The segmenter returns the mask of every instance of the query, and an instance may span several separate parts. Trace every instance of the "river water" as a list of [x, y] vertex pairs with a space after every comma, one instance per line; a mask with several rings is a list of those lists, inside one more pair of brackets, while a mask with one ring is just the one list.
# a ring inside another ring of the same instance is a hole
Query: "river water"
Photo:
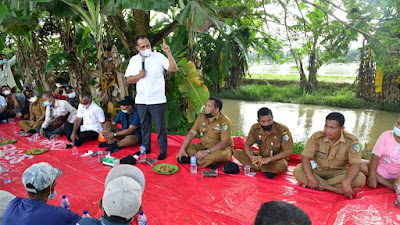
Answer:
[[254, 102], [224, 99], [222, 112], [229, 117], [233, 125], [233, 130], [242, 134], [247, 135], [252, 125], [257, 122], [257, 111], [262, 107], [267, 107], [272, 110], [275, 121], [282, 123], [288, 127], [292, 133], [293, 138], [295, 142], [306, 142], [309, 137], [315, 132], [324, 129], [325, 119], [328, 114], [334, 111], [342, 113], [345, 117], [345, 130], [357, 136], [362, 144], [369, 142], [375, 142], [384, 131], [388, 130], [392, 130], [394, 125], [400, 117], [399, 113], [381, 111], [366, 109], [347, 109], [324, 106], [297, 104], [270, 102]]

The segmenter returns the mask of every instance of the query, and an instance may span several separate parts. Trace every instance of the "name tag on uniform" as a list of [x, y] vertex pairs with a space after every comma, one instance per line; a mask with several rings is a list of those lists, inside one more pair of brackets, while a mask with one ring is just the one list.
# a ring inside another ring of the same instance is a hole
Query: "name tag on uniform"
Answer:
[[318, 150], [316, 151], [323, 154], [327, 154], [328, 153], [321, 151], [323, 150]]
[[221, 128], [217, 126], [212, 128], [215, 130], [221, 130]]

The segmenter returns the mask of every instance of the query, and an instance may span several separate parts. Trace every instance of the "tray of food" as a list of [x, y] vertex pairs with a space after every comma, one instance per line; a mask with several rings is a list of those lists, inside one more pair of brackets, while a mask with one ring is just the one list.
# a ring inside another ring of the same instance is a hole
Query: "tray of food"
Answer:
[[36, 155], [44, 153], [48, 151], [48, 149], [46, 148], [32, 148], [28, 150], [25, 153], [25, 154], [30, 155]]
[[5, 137], [6, 138], [4, 138], [0, 141], [0, 145], [5, 145], [14, 143], [18, 140], [14, 139], [9, 139]]
[[178, 166], [172, 164], [162, 163], [163, 164], [159, 164], [153, 167], [153, 171], [157, 173], [165, 175], [169, 175], [173, 174], [178, 171]]

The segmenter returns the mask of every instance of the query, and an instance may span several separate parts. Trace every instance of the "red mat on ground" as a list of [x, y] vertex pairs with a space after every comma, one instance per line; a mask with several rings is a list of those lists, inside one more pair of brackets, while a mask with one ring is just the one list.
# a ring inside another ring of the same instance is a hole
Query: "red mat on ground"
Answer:
[[[218, 178], [203, 178], [199, 172], [196, 176], [190, 174], [189, 164], [178, 165], [179, 169], [174, 175], [160, 175], [153, 172], [150, 165], [136, 164], [145, 173], [146, 185], [143, 200], [143, 208], [150, 224], [252, 224], [256, 214], [261, 204], [267, 201], [276, 200], [284, 201], [295, 204], [307, 213], [314, 224], [400, 224], [400, 209], [393, 206], [396, 196], [393, 192], [381, 186], [374, 190], [366, 186], [357, 191], [357, 199], [349, 200], [343, 196], [331, 193], [311, 190], [299, 186], [292, 174], [295, 165], [300, 162], [300, 156], [293, 153], [288, 172], [278, 176], [273, 180], [268, 179], [259, 171], [255, 177], [247, 177], [242, 173], [235, 175], [228, 175], [223, 173], [220, 165]], [[81, 215], [84, 209], [88, 209], [91, 216], [99, 218], [102, 212], [97, 205], [102, 196], [104, 188], [104, 180], [111, 167], [105, 166], [99, 163], [96, 158], [79, 156], [90, 149], [98, 150], [96, 141], [88, 142], [78, 148], [79, 155], [72, 155], [71, 150], [61, 149], [30, 157], [24, 156], [24, 152], [31, 147], [41, 147], [38, 143], [29, 142], [27, 138], [19, 137], [14, 133], [12, 125], [0, 124], [0, 136], [15, 138], [19, 141], [13, 145], [17, 148], [10, 150], [10, 145], [0, 147], [4, 154], [0, 161], [1, 166], [5, 164], [11, 169], [8, 173], [12, 178], [12, 182], [7, 184], [0, 182], [0, 189], [8, 191], [17, 196], [26, 197], [27, 195], [21, 181], [22, 172], [31, 165], [40, 162], [47, 162], [56, 167], [62, 169], [63, 173], [59, 178], [56, 186], [57, 196], [48, 203], [59, 206], [61, 195], [66, 194], [71, 202], [71, 209]], [[168, 139], [168, 158], [161, 162], [176, 164], [175, 156], [184, 140], [184, 136], [176, 136], [170, 135]], [[120, 150], [113, 156], [120, 158], [138, 151], [138, 147]], [[158, 155], [158, 146], [156, 142], [157, 135], [152, 134], [152, 152], [148, 156], [155, 159]], [[245, 139], [236, 136], [235, 141], [235, 148], [242, 148]], [[138, 224], [135, 220], [132, 224]]]

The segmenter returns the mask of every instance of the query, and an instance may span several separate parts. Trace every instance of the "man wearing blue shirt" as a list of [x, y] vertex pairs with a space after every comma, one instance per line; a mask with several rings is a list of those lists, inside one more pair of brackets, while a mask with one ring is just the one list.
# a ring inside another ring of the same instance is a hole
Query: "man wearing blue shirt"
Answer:
[[49, 163], [42, 162], [33, 165], [23, 172], [22, 179], [24, 186], [28, 193], [28, 198], [22, 198], [16, 197], [9, 203], [3, 215], [2, 225], [74, 225], [81, 219], [81, 217], [67, 209], [47, 204], [47, 202], [56, 195], [55, 187], [56, 185], [56, 178], [62, 174], [61, 170], [53, 167]]
[[[108, 141], [107, 143], [100, 143], [98, 147], [105, 147], [109, 146], [106, 151], [114, 152], [120, 150], [121, 147], [127, 147], [137, 145], [141, 142], [141, 137], [140, 120], [138, 112], [133, 99], [129, 96], [125, 96], [119, 103], [121, 106], [121, 110], [120, 110], [112, 123], [105, 123], [103, 135]], [[119, 129], [115, 124], [122, 123], [122, 129]]]

